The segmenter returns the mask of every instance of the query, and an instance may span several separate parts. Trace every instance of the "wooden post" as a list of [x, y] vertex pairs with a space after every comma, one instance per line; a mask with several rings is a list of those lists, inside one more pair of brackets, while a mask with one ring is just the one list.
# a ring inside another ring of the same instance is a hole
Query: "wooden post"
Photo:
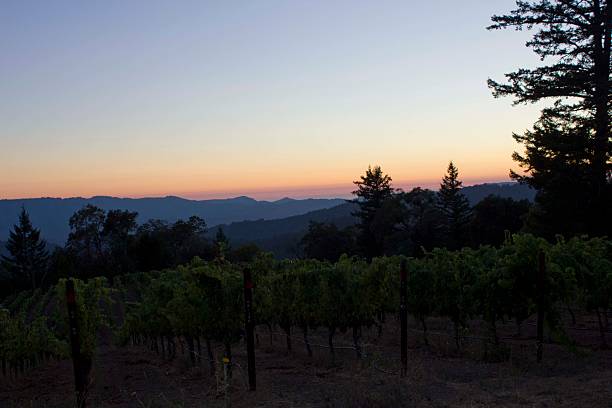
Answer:
[[252, 301], [252, 297], [253, 283], [250, 269], [246, 268], [244, 271], [244, 290], [245, 312], [245, 327], [246, 335], [247, 357], [248, 368], [249, 390], [254, 392], [256, 389], [256, 374], [255, 361], [254, 338], [254, 325]]
[[407, 373], [407, 303], [407, 280], [406, 261], [402, 260], [400, 267], [400, 310], [401, 332], [400, 346], [401, 348], [401, 376], [404, 377]]
[[545, 255], [542, 249], [539, 253], [538, 262], [537, 292], [537, 362], [540, 363], [542, 359], [543, 349], [543, 335], [545, 291]]
[[80, 348], [79, 330], [77, 316], [76, 294], [73, 280], [69, 278], [66, 282], [66, 296], [69, 325], [69, 334], [71, 346], [71, 350], [75, 380], [75, 388], [77, 400], [77, 408], [85, 407], [85, 403], [84, 399], [86, 384], [85, 375]]
[[223, 357], [224, 380], [224, 404], [225, 408], [230, 408], [231, 404], [230, 396], [229, 391], [229, 371], [230, 359], [226, 356]]

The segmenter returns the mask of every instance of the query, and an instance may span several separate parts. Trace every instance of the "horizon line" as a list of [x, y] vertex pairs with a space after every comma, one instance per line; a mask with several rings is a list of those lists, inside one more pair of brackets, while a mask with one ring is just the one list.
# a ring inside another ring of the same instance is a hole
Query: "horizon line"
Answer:
[[[212, 191], [140, 194], [136, 195], [113, 195], [103, 194], [64, 196], [38, 196], [16, 197], [0, 197], [0, 201], [7, 201], [45, 199], [60, 199], [64, 200], [77, 199], [89, 200], [97, 198], [134, 199], [152, 199], [177, 198], [192, 201], [207, 201], [246, 198], [258, 201], [276, 202], [285, 199], [297, 200], [314, 199], [345, 199], [353, 195], [351, 191], [354, 187], [343, 184], [327, 186], [307, 186], [288, 188], [253, 190], [240, 192], [236, 191]], [[396, 189], [406, 191], [418, 187], [429, 189], [439, 186], [439, 181], [422, 183], [410, 183], [406, 181], [398, 183]], [[512, 180], [480, 180], [464, 182], [464, 187], [487, 184], [511, 184], [517, 182]], [[297, 194], [284, 194], [292, 192]], [[328, 194], [322, 192], [328, 190]], [[303, 194], [309, 192], [311, 194]]]

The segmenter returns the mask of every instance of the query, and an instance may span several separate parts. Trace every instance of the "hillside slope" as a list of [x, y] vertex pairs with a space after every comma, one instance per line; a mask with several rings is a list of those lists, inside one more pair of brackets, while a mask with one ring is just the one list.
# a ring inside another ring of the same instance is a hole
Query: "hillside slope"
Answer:
[[243, 220], [270, 219], [284, 218], [316, 210], [333, 207], [345, 201], [340, 199], [306, 199], [302, 200], [284, 199], [276, 201], [259, 201], [246, 197], [212, 200], [190, 200], [177, 197], [149, 198], [134, 199], [99, 196], [90, 198], [49, 198], [0, 200], [0, 239], [5, 240], [8, 236], [9, 230], [17, 221], [19, 212], [22, 206], [28, 211], [35, 227], [40, 229], [43, 238], [52, 243], [63, 244], [68, 236], [69, 229], [68, 220], [73, 213], [87, 204], [91, 204], [107, 210], [116, 209], [135, 211], [139, 213], [138, 222], [142, 223], [150, 219], [162, 219], [172, 222], [180, 218], [184, 219], [194, 215], [202, 217], [209, 226]]
[[[219, 226], [210, 230], [210, 238], [214, 237], [218, 227], [222, 227], [225, 234], [234, 246], [250, 243], [255, 244], [264, 250], [272, 252], [279, 258], [296, 256], [299, 252], [299, 242], [306, 232], [310, 221], [332, 223], [341, 228], [355, 224], [357, 220], [350, 214], [356, 210], [356, 205], [346, 202], [336, 207], [319, 210], [296, 216], [273, 220], [262, 220], [237, 222]], [[534, 190], [526, 186], [515, 183], [501, 183], [497, 184], [483, 184], [465, 187], [463, 191], [472, 206], [487, 196], [491, 194], [503, 197], [509, 197], [517, 200], [524, 199], [532, 201], [535, 194]]]

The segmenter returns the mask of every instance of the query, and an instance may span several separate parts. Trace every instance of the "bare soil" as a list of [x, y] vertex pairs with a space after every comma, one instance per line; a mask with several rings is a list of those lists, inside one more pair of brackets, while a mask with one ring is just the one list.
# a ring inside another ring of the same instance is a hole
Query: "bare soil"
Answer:
[[[456, 352], [450, 329], [445, 322], [432, 319], [428, 346], [424, 345], [422, 336], [414, 321], [409, 337], [408, 372], [404, 378], [399, 377], [399, 330], [395, 321], [388, 322], [380, 338], [375, 328], [363, 332], [362, 345], [365, 354], [361, 360], [356, 357], [350, 333], [336, 335], [335, 343], [343, 348], [337, 350], [333, 363], [326, 345], [326, 330], [318, 330], [311, 335], [315, 356], [308, 357], [299, 332], [295, 332], [292, 351], [287, 353], [285, 338], [279, 333], [271, 336], [264, 327], [258, 328], [258, 343], [256, 347], [257, 391], [247, 391], [245, 346], [242, 342], [234, 347], [233, 379], [229, 391], [231, 407], [530, 407], [612, 407], [612, 350], [598, 349], [598, 333], [591, 330], [591, 321], [580, 323], [569, 333], [583, 345], [573, 352], [558, 344], [544, 344], [544, 361], [538, 365], [535, 360], [535, 343], [532, 324], [525, 325], [520, 337], [516, 337], [512, 325], [503, 326], [500, 331], [504, 346], [496, 348], [472, 333], [463, 340], [462, 351]], [[94, 365], [92, 385], [88, 396], [88, 407], [224, 407], [225, 403], [222, 366], [212, 375], [206, 361], [193, 368], [186, 354], [169, 361], [145, 347], [100, 345]], [[70, 407], [74, 406], [72, 366], [70, 361], [56, 361], [35, 369], [18, 378], [0, 380], [0, 407]], [[222, 348], [216, 347], [216, 358], [220, 360]]]

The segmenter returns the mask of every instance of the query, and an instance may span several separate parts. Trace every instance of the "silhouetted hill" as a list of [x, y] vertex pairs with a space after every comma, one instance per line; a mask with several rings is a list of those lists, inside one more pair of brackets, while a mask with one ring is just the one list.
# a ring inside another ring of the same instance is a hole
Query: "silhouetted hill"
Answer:
[[[355, 204], [345, 203], [332, 208], [319, 210], [304, 214], [281, 219], [235, 222], [228, 225], [221, 225], [216, 228], [211, 229], [210, 236], [214, 237], [218, 227], [222, 227], [227, 237], [234, 246], [250, 243], [255, 244], [262, 249], [274, 253], [277, 258], [292, 257], [299, 253], [298, 245], [301, 239], [307, 231], [310, 221], [333, 223], [340, 228], [356, 224], [356, 219], [350, 215], [355, 211]], [[535, 194], [534, 189], [515, 183], [494, 183], [469, 186], [462, 190], [472, 205], [491, 194], [503, 197], [509, 197], [516, 200], [525, 199], [532, 201]]]
[[467, 197], [471, 205], [474, 205], [487, 196], [491, 194], [506, 198], [510, 198], [517, 200], [526, 199], [533, 202], [536, 192], [536, 191], [528, 186], [512, 182], [508, 182], [506, 183], [490, 183], [467, 186], [462, 189], [463, 194]]
[[284, 218], [320, 209], [333, 207], [345, 201], [340, 199], [312, 199], [298, 200], [285, 198], [277, 201], [260, 201], [247, 197], [239, 197], [228, 199], [202, 200], [190, 200], [172, 196], [160, 198], [149, 198], [135, 199], [99, 196], [90, 198], [45, 198], [0, 200], [0, 239], [6, 239], [11, 228], [17, 222], [19, 212], [22, 206], [28, 211], [35, 227], [40, 229], [42, 237], [51, 243], [64, 244], [69, 232], [68, 220], [73, 213], [87, 204], [92, 204], [106, 210], [117, 209], [135, 211], [139, 213], [138, 222], [142, 223], [150, 219], [163, 219], [171, 222], [194, 215], [202, 217], [209, 226], [245, 220]]
[[[63, 245], [69, 233], [68, 220], [73, 213], [87, 204], [93, 204], [106, 210], [119, 209], [139, 212], [138, 222], [144, 222], [150, 219], [162, 219], [170, 222], [193, 215], [203, 217], [209, 226], [236, 223], [227, 233], [240, 242], [254, 240], [262, 246], [271, 247], [275, 243], [260, 244], [267, 240], [281, 240], [282, 236], [297, 236], [305, 231], [310, 220], [333, 222], [342, 227], [350, 224], [350, 210], [343, 199], [307, 199], [301, 200], [286, 198], [275, 201], [260, 201], [244, 196], [228, 199], [204, 200], [189, 200], [174, 196], [136, 199], [97, 196], [90, 198], [47, 198], [0, 200], [0, 239], [6, 240], [10, 229], [17, 221], [20, 209], [23, 205], [28, 211], [35, 227], [41, 229], [42, 237], [50, 243]], [[526, 186], [515, 183], [492, 183], [465, 187], [463, 191], [472, 205], [491, 194], [518, 199], [533, 199], [535, 191]], [[245, 223], [239, 223], [246, 220], [257, 220]], [[327, 209], [331, 211], [317, 211]]]
[[262, 249], [274, 253], [278, 258], [296, 256], [298, 243], [306, 232], [311, 221], [333, 223], [342, 228], [355, 224], [355, 218], [350, 214], [356, 210], [356, 205], [351, 203], [345, 203], [332, 208], [319, 210], [300, 215], [274, 220], [262, 220], [237, 222], [227, 225], [223, 225], [212, 228], [209, 234], [212, 238], [219, 227], [221, 227], [233, 246], [237, 246], [242, 244], [253, 243]]

